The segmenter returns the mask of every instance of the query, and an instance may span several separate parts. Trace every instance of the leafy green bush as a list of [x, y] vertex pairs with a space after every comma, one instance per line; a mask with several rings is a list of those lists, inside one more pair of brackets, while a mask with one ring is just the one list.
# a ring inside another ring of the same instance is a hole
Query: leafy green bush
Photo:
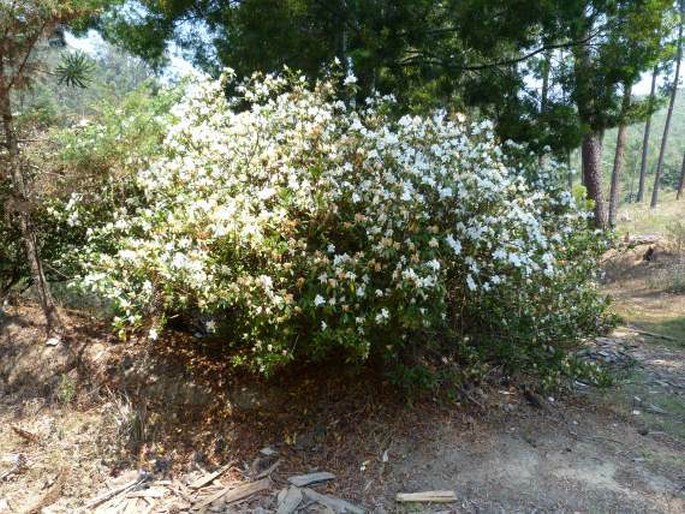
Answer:
[[[131, 175], [130, 195], [108, 222], [89, 229], [90, 246], [79, 255], [87, 261], [81, 284], [109, 298], [119, 311], [114, 323], [123, 336], [130, 328], [146, 328], [154, 339], [166, 317], [197, 311], [211, 317], [206, 329], [220, 332], [236, 349], [236, 362], [266, 373], [295, 360], [301, 362], [334, 357], [357, 362], [374, 357], [395, 363], [428, 348], [444, 353], [471, 335], [470, 344], [500, 359], [558, 348], [601, 328], [603, 307], [594, 286], [597, 254], [604, 248], [600, 235], [588, 228], [588, 212], [578, 208], [558, 177], [566, 174], [553, 163], [539, 170], [536, 158], [513, 158], [526, 152], [515, 144], [497, 145], [489, 122], [466, 124], [461, 116], [438, 111], [429, 116], [392, 117], [393, 98], [372, 98], [359, 108], [341, 100], [332, 82], [321, 82], [311, 89], [304, 79], [288, 75], [257, 77], [236, 87], [229, 72], [221, 82], [200, 78], [189, 85], [174, 111], [160, 157]], [[162, 316], [154, 327], [149, 324], [151, 310]], [[81, 212], [77, 201], [63, 213]], [[354, 79], [348, 76], [345, 87], [354, 87]], [[226, 89], [237, 91], [227, 99]]]
[[[69, 128], [48, 129], [22, 118], [23, 130], [30, 134], [40, 133], [39, 141], [25, 147], [23, 154], [23, 171], [31, 191], [31, 204], [23, 207], [29, 209], [45, 271], [51, 283], [73, 278], [81, 268], [81, 252], [89, 238], [88, 226], [114, 221], [114, 213], [117, 208], [127, 205], [127, 199], [139, 194], [128, 175], [148, 163], [161, 145], [169, 109], [178, 99], [177, 89], [160, 90], [152, 83], [146, 83], [119, 101], [103, 99], [93, 112], [97, 112], [95, 119], [82, 119]], [[10, 184], [8, 179], [0, 182], [0, 298], [17, 284], [30, 284], [29, 270], [10, 197]], [[103, 241], [102, 252], [114, 248]]]

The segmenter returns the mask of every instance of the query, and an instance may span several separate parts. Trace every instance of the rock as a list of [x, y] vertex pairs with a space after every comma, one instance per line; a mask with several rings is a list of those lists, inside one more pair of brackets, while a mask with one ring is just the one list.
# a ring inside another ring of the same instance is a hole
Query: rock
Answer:
[[50, 337], [45, 341], [45, 345], [48, 346], [53, 347], [57, 346], [61, 343], [61, 339], [58, 337]]

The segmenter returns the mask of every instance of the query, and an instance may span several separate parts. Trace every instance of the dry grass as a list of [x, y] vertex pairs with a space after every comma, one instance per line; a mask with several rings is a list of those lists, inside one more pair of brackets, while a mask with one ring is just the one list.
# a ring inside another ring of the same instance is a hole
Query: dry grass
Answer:
[[649, 199], [641, 204], [634, 203], [622, 205], [619, 211], [617, 231], [622, 235], [628, 233], [632, 235], [658, 234], [664, 237], [668, 235], [668, 228], [671, 224], [685, 219], [685, 198], [676, 201], [674, 191], [666, 191], [661, 194], [658, 207], [652, 210], [649, 206]]

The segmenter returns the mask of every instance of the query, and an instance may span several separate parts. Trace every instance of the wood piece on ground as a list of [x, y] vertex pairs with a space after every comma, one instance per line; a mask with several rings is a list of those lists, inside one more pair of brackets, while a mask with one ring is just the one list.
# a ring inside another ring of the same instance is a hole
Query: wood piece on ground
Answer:
[[212, 503], [223, 498], [224, 503], [230, 503], [241, 500], [267, 489], [271, 487], [271, 481], [269, 478], [265, 478], [256, 482], [249, 483], [233, 488], [228, 487], [210, 496], [197, 505], [193, 507], [193, 510], [202, 510], [209, 506]]
[[27, 460], [23, 454], [18, 454], [14, 459], [14, 464], [12, 468], [0, 474], [0, 482], [4, 481], [7, 478], [15, 474], [20, 474], [24, 472], [28, 469]]
[[131, 492], [126, 495], [127, 498], [161, 498], [165, 496], [167, 491], [164, 487], [151, 487], [149, 488]]
[[331, 480], [335, 479], [335, 475], [331, 473], [327, 472], [317, 472], [308, 474], [292, 476], [287, 479], [292, 484], [299, 487], [304, 487], [313, 484], [317, 483]]
[[260, 450], [260, 453], [264, 456], [271, 457], [269, 456], [274, 456], [278, 454], [278, 452], [270, 447], [265, 447]]
[[132, 498], [134, 499], [129, 499], [125, 500], [125, 506], [121, 509], [116, 509], [123, 514], [136, 514], [140, 513], [142, 509], [142, 505], [137, 498]]
[[175, 494], [181, 498], [186, 502], [191, 504], [195, 501], [190, 497], [190, 494], [182, 483], [176, 482], [171, 485], [169, 489]]
[[302, 491], [295, 486], [290, 486], [282, 496], [279, 493], [278, 507], [277, 514], [293, 514], [302, 501], [303, 497]]
[[204, 487], [209, 484], [224, 473], [234, 465], [234, 461], [232, 461], [217, 470], [205, 476], [199, 478], [190, 484], [189, 483], [189, 488], [195, 490]]
[[428, 491], [413, 493], [397, 493], [396, 498], [396, 502], [416, 502], [445, 503], [456, 502], [457, 500], [456, 494], [452, 491], [443, 490], [441, 491]]
[[678, 341], [678, 339], [667, 335], [650, 332], [641, 330], [631, 327], [630, 326], [630, 330], [638, 334], [671, 341]]
[[19, 436], [28, 442], [37, 443], [41, 440], [39, 436], [21, 428], [11, 424], [11, 429]]
[[280, 465], [282, 461], [279, 459], [274, 463], [266, 469], [255, 476], [256, 479], [259, 479], [264, 478], [271, 475]]
[[146, 476], [139, 476], [139, 477], [116, 488], [102, 494], [89, 501], [81, 510], [84, 511], [88, 511], [109, 500], [117, 496], [128, 492], [136, 486], [141, 484], [146, 480]]
[[344, 500], [319, 493], [309, 488], [303, 488], [301, 490], [304, 496], [309, 500], [320, 504], [328, 508], [337, 514], [349, 513], [350, 514], [364, 514], [364, 510]]

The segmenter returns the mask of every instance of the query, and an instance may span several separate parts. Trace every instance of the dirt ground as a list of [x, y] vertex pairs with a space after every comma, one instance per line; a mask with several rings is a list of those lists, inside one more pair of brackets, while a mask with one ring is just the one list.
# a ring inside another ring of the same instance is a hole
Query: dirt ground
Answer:
[[[181, 512], [200, 508], [212, 512], [277, 512], [278, 496], [292, 475], [324, 470], [336, 474], [336, 479], [311, 488], [372, 512], [539, 513], [546, 512], [685, 513], [685, 334], [659, 332], [685, 320], [685, 295], [656, 289], [650, 276], [662, 269], [642, 263], [638, 249], [611, 258], [623, 264], [609, 270], [606, 288], [617, 296], [618, 307], [640, 310], [615, 333], [590, 344], [588, 352], [616, 367], [617, 383], [604, 390], [578, 384], [577, 390], [556, 398], [528, 398], [516, 387], [478, 391], [478, 400], [464, 405], [427, 398], [408, 406], [389, 385], [372, 376], [345, 376], [323, 369], [286, 377], [279, 383], [262, 383], [231, 373], [218, 348], [177, 333], [160, 344], [120, 343], [111, 338], [105, 325], [76, 313], [66, 313], [71, 335], [57, 348], [43, 345], [41, 319], [35, 307], [25, 303], [4, 307], [0, 337], [0, 512]], [[397, 492], [453, 490], [457, 502], [441, 504], [396, 504]], [[344, 512], [339, 504], [326, 506], [307, 498], [300, 503], [301, 512]], [[265, 487], [244, 500], [226, 503], [231, 494], [257, 482]], [[225, 472], [207, 485], [193, 490], [191, 482], [219, 468]], [[639, 324], [650, 316], [658, 318], [658, 323]], [[229, 491], [214, 502], [206, 502], [221, 491]], [[117, 486], [135, 485], [116, 494]]]

